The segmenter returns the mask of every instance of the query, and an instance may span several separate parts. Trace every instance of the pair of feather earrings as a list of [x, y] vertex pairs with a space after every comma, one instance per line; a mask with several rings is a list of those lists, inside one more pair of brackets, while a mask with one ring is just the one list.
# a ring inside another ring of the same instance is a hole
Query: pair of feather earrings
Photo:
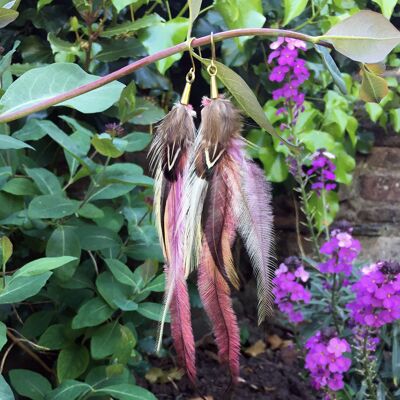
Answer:
[[159, 338], [160, 347], [164, 323], [169, 309], [171, 320], [171, 332], [179, 363], [185, 370], [193, 383], [196, 379], [195, 356], [195, 343], [191, 324], [190, 305], [186, 279], [193, 270], [198, 270], [198, 289], [205, 310], [212, 324], [221, 362], [228, 365], [233, 382], [237, 382], [239, 375], [240, 336], [236, 316], [232, 308], [231, 287], [239, 288], [239, 280], [232, 256], [232, 247], [237, 235], [241, 237], [249, 256], [257, 278], [259, 306], [259, 323], [272, 311], [272, 283], [271, 252], [272, 233], [271, 190], [263, 172], [245, 153], [245, 143], [241, 135], [242, 123], [240, 113], [228, 99], [218, 95], [216, 80], [217, 69], [213, 61], [207, 69], [211, 80], [211, 98], [203, 98], [200, 127], [197, 133], [194, 121], [195, 113], [189, 103], [190, 86], [194, 79], [194, 68], [188, 73], [186, 86], [180, 103], [175, 105], [158, 126], [150, 148], [150, 163], [155, 179], [154, 207], [159, 235], [166, 262], [165, 266], [166, 282], [165, 302]]

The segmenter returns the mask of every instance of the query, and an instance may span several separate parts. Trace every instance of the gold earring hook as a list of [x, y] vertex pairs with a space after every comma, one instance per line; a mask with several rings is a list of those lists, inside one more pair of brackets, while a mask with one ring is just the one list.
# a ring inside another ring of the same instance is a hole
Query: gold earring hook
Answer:
[[216, 76], [217, 74], [217, 67], [215, 63], [216, 59], [216, 52], [213, 32], [211, 32], [211, 61], [208, 67], [207, 66], [207, 71], [210, 77], [210, 98], [213, 99], [217, 99], [218, 97], [218, 88]]
[[194, 59], [192, 52], [193, 52], [192, 45], [191, 45], [195, 37], [193, 37], [187, 40], [189, 54], [191, 59], [192, 66], [186, 75], [186, 82], [185, 87], [182, 93], [181, 100], [181, 104], [184, 105], [188, 105], [189, 103], [190, 96], [191, 86], [195, 79], [195, 71], [196, 69]]

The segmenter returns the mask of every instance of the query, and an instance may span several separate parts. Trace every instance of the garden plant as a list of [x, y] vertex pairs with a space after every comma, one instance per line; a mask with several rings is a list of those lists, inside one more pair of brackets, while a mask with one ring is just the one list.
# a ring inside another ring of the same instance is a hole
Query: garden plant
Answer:
[[[364, 259], [361, 244], [349, 223], [335, 219], [339, 211], [340, 187], [352, 185], [357, 153], [367, 154], [373, 145], [373, 136], [361, 127], [364, 122], [400, 133], [398, 66], [400, 6], [394, 0], [213, 0], [24, 0], [0, 0], [0, 258], [2, 267], [0, 285], [0, 400], [53, 400], [186, 398], [179, 385], [190, 376], [193, 398], [205, 397], [213, 382], [195, 378], [195, 348], [202, 346], [193, 337], [189, 308], [199, 311], [204, 307], [213, 325], [219, 361], [230, 368], [216, 367], [214, 373], [232, 375], [231, 384], [214, 398], [233, 397], [241, 386], [240, 398], [279, 399], [270, 390], [245, 384], [239, 362], [241, 350], [250, 355], [248, 328], [236, 319], [231, 300], [247, 283], [246, 264], [253, 265], [258, 283], [259, 317], [255, 311], [251, 318], [252, 329], [261, 332], [279, 325], [297, 358], [297, 376], [317, 399], [400, 399], [400, 260]], [[292, 253], [271, 262], [274, 230], [270, 200], [282, 192], [295, 204], [297, 243]], [[155, 388], [157, 384], [170, 385], [175, 394], [170, 397]], [[248, 254], [249, 263], [239, 249], [241, 244]], [[198, 288], [192, 271], [199, 269]], [[214, 247], [217, 234], [222, 242]]]

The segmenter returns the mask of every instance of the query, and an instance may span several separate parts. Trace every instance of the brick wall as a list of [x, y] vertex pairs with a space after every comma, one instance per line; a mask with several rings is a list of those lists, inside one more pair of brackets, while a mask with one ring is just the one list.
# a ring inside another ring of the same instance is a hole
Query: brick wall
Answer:
[[365, 258], [378, 259], [382, 258], [386, 259], [399, 258], [400, 254], [400, 136], [393, 134], [387, 134], [382, 131], [376, 131], [376, 143], [370, 154], [365, 156], [357, 155], [357, 166], [352, 186], [340, 188], [341, 207], [339, 217], [348, 220], [353, 224], [356, 234], [363, 244], [363, 254]]
[[[376, 138], [374, 147], [369, 155], [357, 155], [357, 165], [352, 184], [349, 188], [342, 185], [339, 192], [341, 203], [338, 219], [344, 219], [350, 222], [354, 227], [354, 234], [362, 242], [363, 248], [362, 259], [367, 260], [390, 259], [400, 259], [400, 136], [395, 134], [388, 134], [374, 128]], [[295, 231], [295, 216], [292, 197], [284, 194], [274, 196], [274, 210], [276, 223], [277, 241], [277, 254], [279, 262], [283, 257], [293, 254], [298, 254], [297, 237]], [[307, 243], [303, 241], [303, 245], [307, 250]]]

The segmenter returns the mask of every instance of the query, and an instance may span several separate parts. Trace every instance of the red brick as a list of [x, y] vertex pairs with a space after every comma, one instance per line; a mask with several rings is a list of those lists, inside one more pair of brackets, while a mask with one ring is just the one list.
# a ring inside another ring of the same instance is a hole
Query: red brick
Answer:
[[361, 176], [360, 183], [360, 192], [362, 197], [367, 200], [382, 202], [393, 201], [400, 201], [400, 177], [389, 175], [382, 176], [378, 175], [365, 175]]

